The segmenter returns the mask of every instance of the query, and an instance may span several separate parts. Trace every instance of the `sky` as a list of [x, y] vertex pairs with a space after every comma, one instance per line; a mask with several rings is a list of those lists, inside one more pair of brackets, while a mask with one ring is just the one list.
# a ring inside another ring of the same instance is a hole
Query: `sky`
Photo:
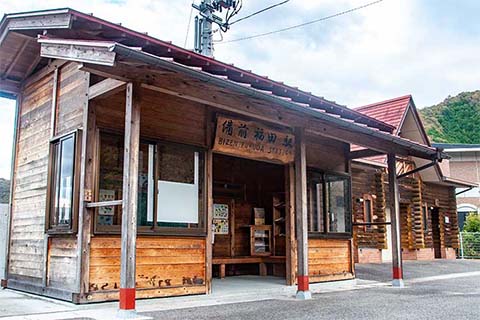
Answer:
[[[352, 13], [301, 28], [251, 40], [215, 44], [215, 58], [289, 84], [349, 107], [354, 107], [412, 93], [417, 107], [421, 108], [441, 102], [449, 95], [480, 89], [480, 24], [478, 20], [480, 0], [385, 0], [380, 3]], [[94, 0], [72, 1], [50, 0], [30, 0], [14, 1], [0, 1], [0, 14], [53, 8], [70, 7], [143, 32], [184, 47], [191, 8], [192, 0]], [[368, 3], [374, 0], [290, 0], [288, 3], [234, 25], [222, 37], [226, 41], [283, 28], [324, 17]], [[0, 177], [10, 177], [11, 144], [15, 102], [0, 98]], [[276, 0], [243, 0], [243, 7], [237, 17], [241, 17], [280, 1]], [[191, 49], [193, 45], [193, 12], [186, 47]], [[220, 40], [220, 34], [216, 31], [215, 39]]]

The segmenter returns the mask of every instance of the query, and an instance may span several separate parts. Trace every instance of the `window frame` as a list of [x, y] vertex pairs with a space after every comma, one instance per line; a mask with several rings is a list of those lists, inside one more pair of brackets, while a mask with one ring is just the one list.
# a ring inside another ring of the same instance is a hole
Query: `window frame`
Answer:
[[[309, 173], [320, 174], [322, 178], [323, 216], [323, 232], [308, 230], [308, 237], [313, 239], [317, 238], [350, 239], [352, 238], [353, 223], [352, 218], [352, 189], [351, 174], [343, 172], [329, 171], [321, 170], [316, 168], [308, 167], [307, 170], [307, 187], [308, 185], [308, 179]], [[327, 212], [327, 190], [326, 186], [327, 182], [326, 176], [336, 176], [346, 178], [345, 180], [348, 184], [347, 189], [347, 195], [345, 196], [346, 208], [346, 213], [345, 218], [348, 218], [348, 225], [346, 222], [346, 227], [350, 231], [344, 232], [329, 232], [329, 226], [330, 218]], [[310, 205], [307, 205], [307, 210], [310, 210]], [[307, 225], [309, 227], [308, 222]]]
[[[76, 234], [78, 231], [78, 223], [79, 205], [80, 169], [81, 143], [82, 129], [77, 129], [63, 134], [52, 137], [49, 141], [48, 173], [47, 184], [45, 232], [48, 234]], [[73, 179], [72, 188], [72, 205], [70, 223], [67, 225], [51, 225], [52, 221], [52, 206], [54, 202], [55, 190], [52, 189], [56, 188], [58, 181], [55, 181], [54, 169], [55, 171], [58, 166], [57, 159], [57, 155], [55, 151], [55, 146], [70, 138], [73, 138], [73, 171], [72, 175]]]
[[[140, 144], [154, 145], [153, 170], [154, 168], [153, 176], [154, 180], [153, 193], [154, 197], [153, 202], [153, 220], [157, 220], [157, 200], [159, 171], [158, 150], [159, 145], [167, 145], [182, 146], [190, 148], [194, 152], [199, 152], [199, 161], [203, 162], [203, 180], [200, 185], [203, 189], [203, 194], [201, 198], [202, 204], [198, 203], [202, 208], [202, 212], [199, 216], [199, 227], [194, 228], [176, 227], [165, 227], [157, 226], [155, 222], [150, 226], [137, 226], [137, 234], [144, 236], [180, 236], [205, 237], [207, 234], [206, 230], [207, 226], [207, 168], [206, 159], [207, 150], [205, 147], [197, 146], [179, 142], [168, 141], [161, 139], [156, 139], [144, 137], [140, 137]], [[96, 189], [95, 196], [95, 201], [99, 200], [100, 180], [100, 167], [101, 135], [124, 137], [123, 132], [107, 129], [98, 129], [97, 150], [98, 156], [96, 162], [97, 172], [95, 182]], [[97, 222], [98, 218], [98, 208], [96, 208], [94, 216], [93, 231], [94, 235], [117, 235], [121, 234], [121, 225], [111, 226], [107, 228], [100, 228]], [[122, 206], [119, 205], [117, 210], [122, 210]]]
[[[372, 195], [370, 194], [364, 194], [363, 197], [363, 212], [364, 220], [363, 218], [364, 223], [372, 223], [374, 219], [373, 220], [374, 214], [374, 199]], [[372, 225], [365, 225], [364, 228], [364, 232], [373, 230]], [[370, 200], [370, 212], [367, 212], [366, 204], [368, 200], [369, 202]], [[367, 217], [369, 217], [369, 221], [367, 221]]]
[[423, 227], [423, 231], [424, 233], [428, 233], [429, 227], [428, 229], [429, 211], [428, 203], [426, 202], [425, 201], [422, 205], [422, 213]]

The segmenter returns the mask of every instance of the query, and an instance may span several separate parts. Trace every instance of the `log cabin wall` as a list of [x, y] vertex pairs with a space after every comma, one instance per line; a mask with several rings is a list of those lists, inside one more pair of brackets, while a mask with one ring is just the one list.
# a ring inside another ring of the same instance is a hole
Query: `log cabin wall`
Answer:
[[[371, 196], [373, 208], [373, 213], [372, 222], [386, 222], [385, 213], [386, 203], [385, 186], [385, 175], [383, 170], [365, 166], [357, 165], [352, 166], [352, 201], [353, 221], [359, 223], [365, 223], [364, 196]], [[357, 226], [353, 228], [354, 232], [354, 244], [356, 248], [386, 249], [386, 226], [379, 225], [375, 226]]]
[[[48, 228], [45, 224], [47, 210], [49, 154], [49, 141], [52, 135], [59, 136], [82, 127], [83, 110], [88, 89], [88, 73], [79, 70], [76, 63], [60, 63], [57, 71], [46, 72], [43, 76], [39, 77], [45, 71], [40, 71], [27, 80], [21, 96], [18, 133], [18, 149], [15, 159], [15, 172], [12, 208], [12, 216], [8, 279], [10, 287], [29, 288], [33, 291], [43, 290], [51, 295], [64, 299], [71, 299], [71, 293], [75, 291], [76, 275], [76, 235], [47, 235], [44, 231]], [[51, 112], [55, 112], [53, 122]], [[48, 289], [38, 289], [43, 287]]]
[[[439, 207], [439, 218], [441, 243], [442, 247], [457, 249], [459, 248], [458, 227], [458, 220], [456, 208], [455, 187], [443, 186], [428, 183], [422, 183], [422, 195], [425, 203], [430, 207]], [[431, 215], [429, 211], [428, 218], [428, 230], [425, 235], [426, 247], [433, 247]]]

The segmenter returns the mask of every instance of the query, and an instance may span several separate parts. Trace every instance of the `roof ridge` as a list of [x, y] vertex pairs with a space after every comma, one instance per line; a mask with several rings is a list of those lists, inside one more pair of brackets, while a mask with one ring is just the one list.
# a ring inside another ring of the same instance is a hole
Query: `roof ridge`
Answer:
[[412, 95], [411, 94], [407, 94], [399, 97], [389, 99], [378, 102], [373, 103], [358, 107], [353, 108], [354, 110], [359, 111], [364, 109], [373, 107], [384, 104], [396, 101], [405, 99], [407, 98], [412, 99]]

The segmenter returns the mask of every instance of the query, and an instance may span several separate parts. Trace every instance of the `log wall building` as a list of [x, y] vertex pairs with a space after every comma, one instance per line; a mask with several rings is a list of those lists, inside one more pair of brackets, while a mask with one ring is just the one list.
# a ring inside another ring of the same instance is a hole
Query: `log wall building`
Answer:
[[[455, 188], [469, 186], [471, 183], [446, 177], [438, 163], [411, 174], [407, 173], [426, 164], [410, 158], [405, 158], [397, 161], [397, 175], [407, 174], [399, 181], [400, 193], [400, 222], [402, 255], [405, 260], [432, 260], [436, 258], [455, 259], [459, 246]], [[354, 228], [354, 235], [356, 251], [356, 261], [362, 263], [377, 263], [391, 260], [391, 244], [388, 224], [381, 224], [390, 221], [388, 197], [388, 186], [385, 178], [387, 174], [385, 157], [379, 156], [354, 162], [352, 180], [354, 221], [360, 224], [368, 222], [379, 223], [371, 226], [360, 225]], [[429, 145], [429, 141], [410, 95], [358, 108], [359, 111], [395, 126], [394, 134]]]

